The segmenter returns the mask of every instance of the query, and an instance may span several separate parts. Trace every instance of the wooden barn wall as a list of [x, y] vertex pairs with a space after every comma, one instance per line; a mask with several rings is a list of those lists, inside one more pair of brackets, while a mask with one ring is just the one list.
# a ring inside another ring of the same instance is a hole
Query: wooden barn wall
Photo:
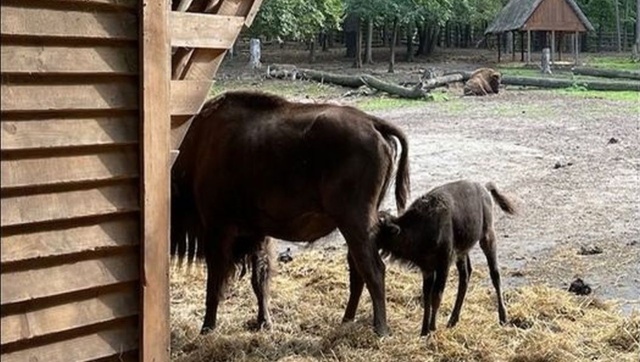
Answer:
[[138, 0], [3, 0], [1, 6], [1, 222], [1, 361], [81, 361], [137, 358], [139, 346], [140, 272], [140, 137], [138, 49]]
[[573, 32], [578, 31], [583, 32], [587, 30], [571, 7], [569, 6], [565, 0], [546, 0], [541, 3], [528, 20], [524, 26], [524, 30], [562, 31]]

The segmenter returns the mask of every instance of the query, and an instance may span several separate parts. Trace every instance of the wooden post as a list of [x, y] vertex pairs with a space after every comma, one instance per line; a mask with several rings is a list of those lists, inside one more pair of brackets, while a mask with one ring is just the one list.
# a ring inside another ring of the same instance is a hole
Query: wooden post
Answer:
[[169, 226], [170, 186], [170, 84], [171, 70], [170, 63], [171, 55], [169, 25], [169, 4], [167, 0], [141, 0], [139, 44], [140, 92], [141, 190], [141, 237], [140, 278], [141, 298], [140, 321], [140, 361], [169, 361], [170, 331], [169, 314]]
[[512, 36], [512, 42], [511, 47], [512, 57], [512, 61], [514, 61], [515, 63], [516, 57], [516, 39], [515, 32], [513, 31], [511, 32]]
[[496, 35], [498, 51], [498, 64], [501, 60], [501, 45], [502, 47], [501, 40], [501, 33], [497, 33]]
[[546, 47], [545, 47], [542, 52], [541, 63], [541, 72], [544, 74], [550, 74], [552, 73], [551, 68], [551, 52], [550, 48]]
[[528, 65], [531, 61], [531, 31], [529, 30], [527, 30], [527, 63]]
[[555, 30], [552, 30], [551, 33], [551, 37], [550, 56], [550, 64], [554, 64], [555, 60]]
[[559, 32], [558, 41], [558, 60], [561, 61], [562, 61], [562, 55], [563, 39], [563, 35], [565, 35], [561, 32]]
[[521, 54], [521, 62], [524, 62], [525, 58], [524, 57], [524, 32], [520, 31], [520, 36]]
[[576, 31], [574, 34], [574, 61], [576, 65], [579, 65], [579, 44], [580, 46], [579, 37], [579, 32]]

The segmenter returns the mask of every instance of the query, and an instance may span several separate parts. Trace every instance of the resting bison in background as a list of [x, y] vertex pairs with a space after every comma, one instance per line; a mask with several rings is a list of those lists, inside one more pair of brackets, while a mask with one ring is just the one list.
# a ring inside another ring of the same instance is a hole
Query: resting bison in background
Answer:
[[[194, 120], [180, 148], [180, 152], [172, 171], [172, 187], [175, 206], [171, 222], [178, 232], [172, 233], [173, 255], [183, 256], [189, 252], [185, 234], [197, 235], [203, 248], [208, 270], [206, 308], [202, 333], [215, 328], [218, 303], [226, 281], [235, 271], [235, 266], [251, 257], [254, 266], [267, 260], [259, 257], [269, 236], [292, 241], [312, 242], [338, 228], [346, 239], [350, 274], [350, 295], [343, 321], [353, 320], [364, 284], [369, 289], [373, 304], [375, 331], [381, 335], [388, 334], [385, 305], [384, 265], [369, 234], [377, 221], [377, 211], [392, 178], [397, 149], [396, 138], [401, 148], [395, 180], [395, 193], [398, 210], [404, 209], [409, 187], [407, 140], [403, 132], [392, 124], [351, 107], [322, 104], [293, 103], [277, 96], [248, 92], [229, 92], [207, 102]], [[252, 280], [259, 302], [258, 325], [268, 325], [270, 321], [267, 307], [269, 268], [264, 266]], [[186, 223], [189, 218], [197, 219], [197, 223]]]
[[471, 273], [471, 264], [468, 254], [471, 248], [478, 242], [487, 259], [491, 278], [497, 294], [498, 308], [500, 324], [506, 323], [506, 309], [503, 302], [496, 252], [496, 237], [493, 225], [493, 205], [494, 201], [508, 214], [516, 214], [514, 204], [499, 191], [493, 183], [488, 183], [485, 187], [480, 184], [463, 180], [446, 184], [435, 188], [415, 201], [402, 216], [394, 217], [382, 212], [379, 226], [375, 234], [376, 243], [382, 249], [383, 253], [401, 261], [407, 262], [421, 269], [423, 276], [423, 291], [424, 309], [423, 322], [421, 334], [425, 335], [436, 329], [436, 318], [447, 279], [450, 265], [455, 261], [458, 270], [459, 280], [457, 297], [448, 324], [452, 328], [458, 321]]
[[464, 90], [464, 95], [476, 95], [480, 96], [490, 94], [498, 94], [501, 80], [501, 73], [498, 72], [490, 68], [480, 68], [473, 72], [469, 80], [465, 83]]

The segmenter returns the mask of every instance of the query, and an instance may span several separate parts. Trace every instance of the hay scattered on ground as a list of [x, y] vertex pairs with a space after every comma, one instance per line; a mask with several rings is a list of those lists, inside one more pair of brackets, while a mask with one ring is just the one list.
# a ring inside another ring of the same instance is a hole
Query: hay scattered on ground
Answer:
[[292, 362], [329, 361], [516, 361], [520, 362], [547, 361], [637, 361], [640, 354], [640, 312], [623, 317], [612, 303], [604, 303], [590, 297], [578, 297], [561, 290], [539, 285], [505, 290], [505, 296], [509, 317], [508, 326], [499, 326], [494, 293], [483, 265], [476, 265], [458, 325], [451, 329], [444, 328], [457, 291], [457, 277], [453, 268], [438, 319], [438, 331], [428, 339], [419, 336], [422, 318], [420, 273], [392, 264], [387, 269], [387, 305], [388, 321], [393, 333], [390, 337], [378, 338], [371, 327], [372, 315], [371, 302], [365, 290], [355, 322], [340, 324], [348, 293], [346, 253], [337, 251], [325, 252], [312, 250], [297, 256], [292, 262], [278, 265], [278, 274], [273, 278], [271, 307], [273, 322], [272, 331], [253, 332], [248, 327], [256, 317], [257, 305], [247, 277], [234, 283], [229, 290], [228, 297], [219, 308], [218, 327], [212, 334], [202, 337], [198, 335], [204, 312], [205, 274], [202, 268], [174, 270], [171, 279], [172, 359], [178, 361], [269, 361]]

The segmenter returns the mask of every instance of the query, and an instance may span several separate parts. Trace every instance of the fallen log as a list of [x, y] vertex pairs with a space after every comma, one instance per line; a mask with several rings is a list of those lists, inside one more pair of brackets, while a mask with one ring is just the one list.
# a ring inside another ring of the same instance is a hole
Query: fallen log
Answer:
[[[578, 80], [554, 78], [543, 78], [523, 77], [503, 75], [501, 79], [501, 84], [508, 85], [530, 86], [544, 88], [568, 88], [575, 85], [584, 87], [589, 90], [614, 91], [640, 91], [640, 82], [628, 81], [604, 81], [582, 80]], [[469, 79], [472, 73], [467, 71], [461, 71], [460, 73], [465, 81]], [[449, 75], [456, 74], [453, 72], [448, 72]]]
[[414, 99], [424, 98], [428, 96], [428, 91], [423, 89], [418, 85], [412, 88], [408, 88], [396, 85], [382, 81], [372, 76], [368, 75], [362, 75], [361, 78], [364, 82], [368, 86], [385, 92], [405, 98]]
[[612, 78], [622, 78], [627, 79], [640, 80], [640, 72], [636, 71], [624, 70], [600, 69], [596, 68], [580, 67], [575, 67], [571, 69], [573, 73], [579, 75], [593, 76], [597, 77]]

